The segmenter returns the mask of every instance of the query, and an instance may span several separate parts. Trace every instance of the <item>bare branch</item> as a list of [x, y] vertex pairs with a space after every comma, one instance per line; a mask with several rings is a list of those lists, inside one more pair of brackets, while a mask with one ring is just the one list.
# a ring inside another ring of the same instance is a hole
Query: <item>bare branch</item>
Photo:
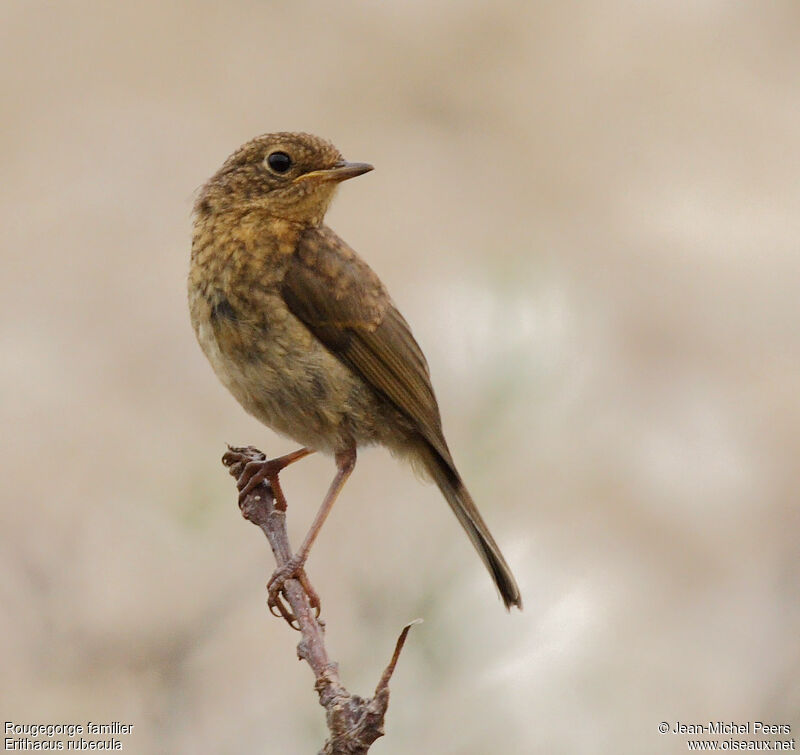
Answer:
[[[283, 591], [301, 635], [297, 648], [297, 656], [308, 663], [316, 677], [315, 688], [319, 696], [319, 702], [325, 708], [327, 724], [330, 735], [319, 755], [360, 755], [367, 753], [372, 743], [384, 734], [384, 720], [389, 700], [388, 685], [410, 628], [421, 620], [413, 621], [404, 627], [397, 641], [393, 655], [378, 684], [373, 697], [366, 699], [350, 693], [340, 682], [337, 663], [330, 661], [324, 642], [324, 623], [318, 619], [304, 588], [298, 579], [288, 578], [284, 584]], [[286, 513], [276, 507], [272, 489], [264, 482], [251, 491], [239, 505], [244, 517], [262, 529], [269, 543], [279, 569], [287, 564], [292, 556], [286, 524]], [[251, 447], [230, 448], [221, 461], [238, 480], [247, 462], [264, 461], [266, 457], [256, 448]]]

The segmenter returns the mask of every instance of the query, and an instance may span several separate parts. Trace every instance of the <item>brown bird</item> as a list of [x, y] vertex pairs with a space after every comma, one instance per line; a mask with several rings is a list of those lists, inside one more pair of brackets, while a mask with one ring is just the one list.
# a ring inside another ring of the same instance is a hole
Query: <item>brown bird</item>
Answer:
[[278, 503], [285, 505], [277, 477], [282, 468], [316, 450], [334, 455], [337, 473], [306, 538], [289, 565], [270, 579], [270, 608], [277, 606], [288, 619], [278, 595], [286, 578], [300, 578], [317, 610], [320, 605], [302, 570], [309, 550], [333, 503], [355, 465], [357, 447], [379, 443], [432, 477], [455, 513], [493, 577], [506, 606], [522, 607], [520, 592], [513, 575], [457, 471], [446, 442], [426, 360], [409, 327], [373, 270], [322, 221], [339, 182], [373, 170], [370, 164], [347, 162], [330, 142], [304, 133], [275, 133], [257, 137], [234, 152], [200, 192], [194, 208], [194, 228], [188, 289], [191, 320], [200, 344], [220, 380], [248, 412], [274, 430], [305, 446], [297, 452], [274, 460], [248, 462], [238, 482], [242, 497], [263, 481], [270, 481]]

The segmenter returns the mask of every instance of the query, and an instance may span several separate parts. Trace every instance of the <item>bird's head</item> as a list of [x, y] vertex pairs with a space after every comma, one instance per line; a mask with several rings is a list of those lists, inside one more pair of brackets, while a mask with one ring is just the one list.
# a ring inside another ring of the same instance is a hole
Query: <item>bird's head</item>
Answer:
[[228, 158], [220, 169], [202, 189], [195, 204], [197, 216], [228, 210], [261, 210], [281, 219], [311, 225], [319, 225], [340, 182], [372, 170], [371, 164], [346, 162], [339, 151], [329, 142], [313, 135], [302, 133], [281, 132], [259, 136], [242, 146]]

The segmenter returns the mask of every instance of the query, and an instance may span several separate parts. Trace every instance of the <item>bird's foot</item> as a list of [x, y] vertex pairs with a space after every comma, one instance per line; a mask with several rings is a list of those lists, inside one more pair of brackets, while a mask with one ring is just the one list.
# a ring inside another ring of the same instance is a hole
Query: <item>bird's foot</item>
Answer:
[[246, 475], [245, 470], [246, 467], [254, 468], [249, 465], [258, 465], [263, 464], [266, 460], [266, 456], [260, 451], [253, 446], [239, 447], [233, 447], [228, 444], [228, 451], [223, 455], [222, 460], [223, 464], [230, 469], [230, 473], [237, 478], [237, 486], [240, 491], [249, 480], [252, 473]]
[[230, 468], [232, 473], [237, 476], [237, 487], [239, 491], [239, 501], [240, 507], [248, 495], [264, 481], [268, 484], [275, 498], [276, 508], [280, 510], [286, 510], [286, 502], [278, 480], [278, 475], [286, 466], [311, 452], [306, 449], [273, 459], [267, 459], [264, 454], [252, 446], [242, 447], [229, 447], [229, 451], [223, 456], [223, 463]]
[[285, 582], [289, 579], [295, 579], [300, 583], [308, 598], [310, 607], [315, 610], [317, 619], [320, 614], [320, 598], [310, 583], [304, 569], [304, 560], [295, 555], [282, 566], [275, 570], [267, 585], [268, 595], [268, 606], [271, 613], [277, 617], [283, 617], [294, 629], [299, 629], [296, 618], [284, 601], [285, 591]]

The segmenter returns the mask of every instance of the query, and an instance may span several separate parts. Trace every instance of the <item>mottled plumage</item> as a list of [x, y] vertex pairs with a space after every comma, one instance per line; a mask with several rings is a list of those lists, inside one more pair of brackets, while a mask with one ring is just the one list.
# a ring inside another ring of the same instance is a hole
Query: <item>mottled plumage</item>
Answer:
[[402, 315], [397, 311], [381, 281], [362, 259], [322, 221], [338, 182], [372, 169], [364, 164], [346, 163], [334, 145], [307, 134], [279, 133], [258, 137], [235, 152], [204, 187], [196, 203], [189, 290], [191, 318], [198, 340], [219, 378], [248, 412], [275, 430], [312, 449], [335, 454], [343, 483], [354, 461], [357, 446], [378, 443], [409, 459], [436, 481], [489, 568], [507, 606], [522, 604], [513, 576], [457, 473], [445, 440], [425, 358]]

